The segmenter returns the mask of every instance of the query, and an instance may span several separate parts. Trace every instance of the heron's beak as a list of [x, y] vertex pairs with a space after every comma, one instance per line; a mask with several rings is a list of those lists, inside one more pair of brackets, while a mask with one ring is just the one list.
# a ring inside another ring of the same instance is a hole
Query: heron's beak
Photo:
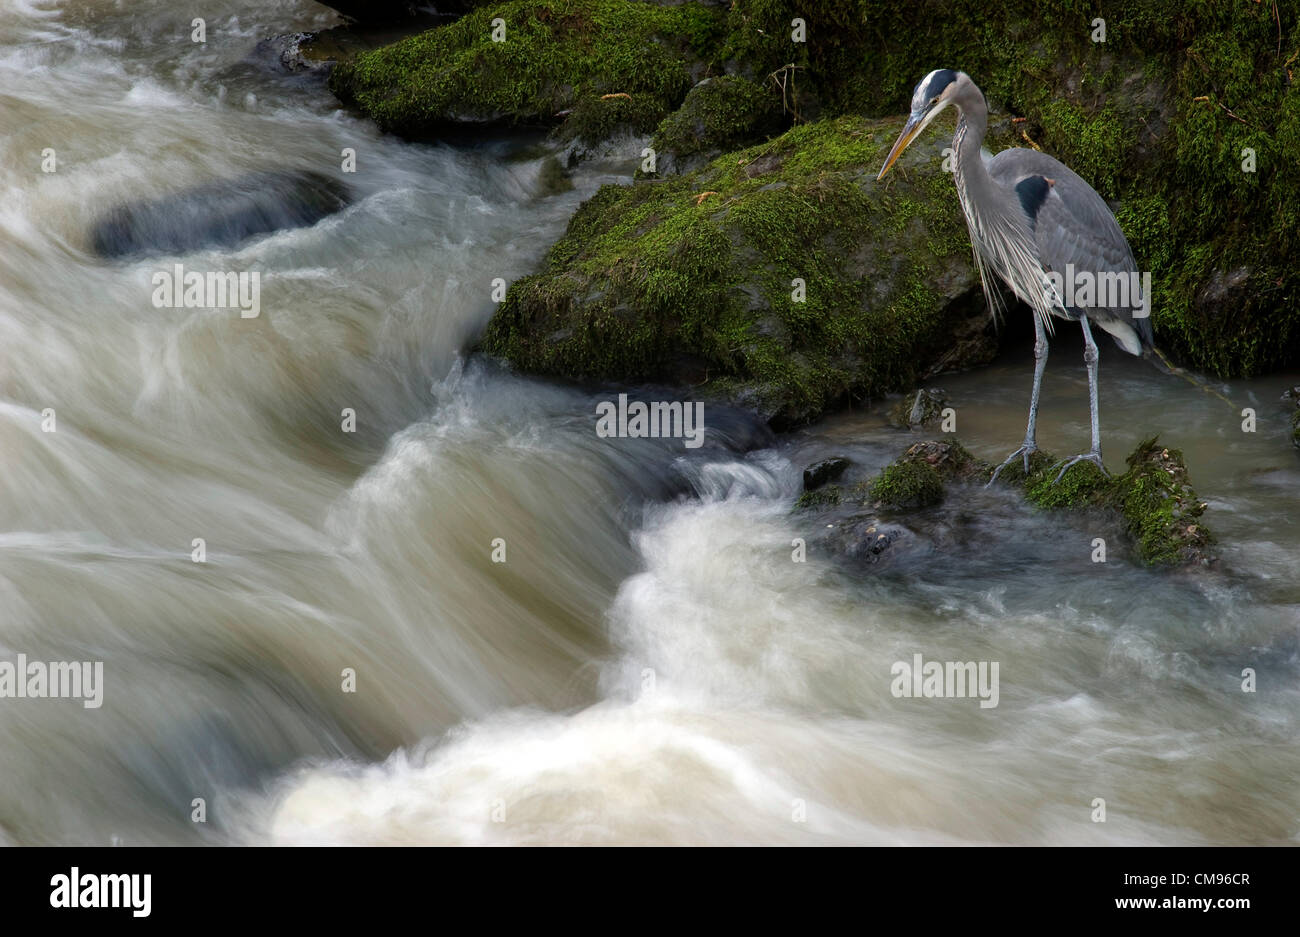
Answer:
[[916, 137], [927, 124], [926, 115], [913, 113], [909, 118], [899, 137], [890, 151], [884, 164], [877, 177], [878, 181], [882, 178], [906, 148]]

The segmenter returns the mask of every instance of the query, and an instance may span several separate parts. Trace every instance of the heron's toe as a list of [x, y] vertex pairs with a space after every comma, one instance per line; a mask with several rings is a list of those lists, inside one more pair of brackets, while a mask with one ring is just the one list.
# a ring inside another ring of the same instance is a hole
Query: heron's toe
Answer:
[[1023, 456], [1024, 475], [1028, 476], [1029, 472], [1030, 456], [1038, 450], [1036, 445], [1025, 444], [1010, 454], [1000, 465], [996, 467], [985, 487], [990, 487], [997, 479], [1000, 473], [1019, 456]]
[[1093, 462], [1105, 478], [1111, 477], [1103, 462], [1100, 452], [1091, 452], [1078, 455], [1072, 458], [1058, 462], [1052, 467], [1061, 466], [1060, 470], [1053, 481], [1054, 485], [1060, 482], [1066, 471], [1074, 465], [1083, 461]]

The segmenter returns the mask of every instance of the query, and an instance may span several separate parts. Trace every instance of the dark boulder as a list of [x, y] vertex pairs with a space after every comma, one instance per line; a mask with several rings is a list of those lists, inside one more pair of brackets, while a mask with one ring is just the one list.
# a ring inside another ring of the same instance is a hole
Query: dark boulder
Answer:
[[811, 491], [823, 485], [840, 477], [851, 463], [847, 458], [837, 456], [822, 460], [807, 467], [803, 473], [804, 491]]
[[185, 253], [203, 248], [233, 247], [253, 237], [279, 230], [310, 226], [345, 207], [352, 200], [345, 184], [318, 173], [297, 171], [274, 171], [250, 174], [237, 179], [208, 183], [157, 200], [119, 205], [98, 220], [90, 230], [90, 248], [101, 257], [114, 258]]
[[476, 5], [472, 0], [440, 0], [436, 4], [419, 0], [329, 0], [321, 3], [356, 22], [367, 24], [396, 24], [425, 16], [430, 7], [436, 7], [439, 13], [460, 15], [467, 12]]
[[927, 428], [939, 422], [943, 411], [948, 405], [949, 401], [944, 391], [937, 388], [922, 388], [905, 396], [890, 409], [887, 418], [890, 425], [903, 429]]

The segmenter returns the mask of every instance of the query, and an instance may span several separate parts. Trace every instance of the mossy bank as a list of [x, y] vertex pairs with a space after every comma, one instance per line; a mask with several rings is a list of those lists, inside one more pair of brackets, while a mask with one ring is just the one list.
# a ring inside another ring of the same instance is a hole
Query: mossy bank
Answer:
[[643, 133], [653, 130], [685, 97], [691, 86], [708, 72], [707, 60], [723, 36], [724, 16], [720, 10], [694, 3], [663, 7], [620, 0], [517, 0], [476, 10], [450, 24], [433, 28], [380, 49], [363, 53], [332, 71], [329, 87], [343, 100], [358, 107], [386, 130], [412, 137], [430, 137], [455, 126], [469, 124], [564, 126], [566, 135], [596, 143], [620, 127]]

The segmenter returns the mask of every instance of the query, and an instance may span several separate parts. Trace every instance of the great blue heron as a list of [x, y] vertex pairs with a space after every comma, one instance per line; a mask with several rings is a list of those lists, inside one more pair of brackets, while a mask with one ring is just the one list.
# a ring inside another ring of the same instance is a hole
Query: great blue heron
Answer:
[[[1090, 330], [1090, 320], [1110, 334], [1121, 348], [1133, 355], [1145, 355], [1153, 346], [1148, 297], [1125, 289], [1102, 290], [1101, 283], [1137, 287], [1137, 268], [1129, 244], [1104, 200], [1084, 180], [1058, 160], [1037, 150], [1009, 148], [986, 160], [980, 149], [987, 127], [987, 105], [981, 91], [966, 73], [942, 68], [927, 75], [915, 88], [909, 118], [879, 174], [881, 179], [902, 152], [949, 104], [960, 111], [950, 157], [955, 183], [973, 245], [975, 259], [990, 308], [996, 312], [1000, 300], [989, 273], [997, 274], [1033, 310], [1035, 371], [1025, 442], [996, 469], [990, 482], [1019, 455], [1028, 474], [1030, 455], [1036, 451], [1036, 417], [1053, 316], [1078, 321], [1082, 328], [1090, 393], [1091, 451], [1064, 461], [1055, 482], [1077, 461], [1092, 461], [1105, 474], [1100, 445], [1097, 378], [1098, 351]], [[1065, 276], [1092, 276], [1093, 290], [1060, 289]]]

